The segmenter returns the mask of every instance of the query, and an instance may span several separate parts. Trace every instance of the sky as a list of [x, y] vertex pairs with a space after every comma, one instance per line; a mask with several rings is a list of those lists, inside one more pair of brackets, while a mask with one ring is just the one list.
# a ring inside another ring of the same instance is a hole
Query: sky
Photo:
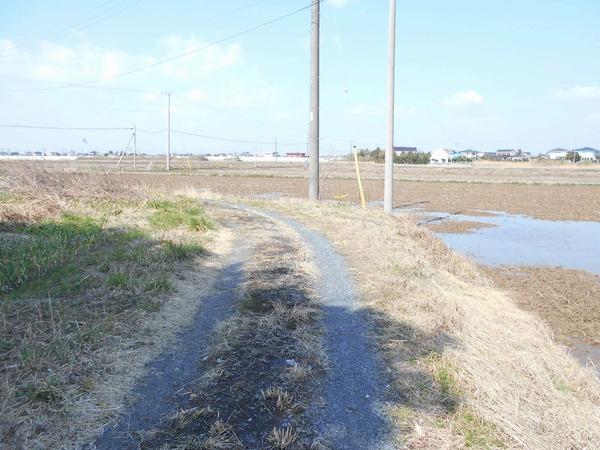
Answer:
[[[167, 97], [160, 92], [172, 92], [172, 126], [175, 131], [249, 142], [235, 142], [174, 133], [173, 152], [273, 152], [276, 140], [279, 152], [305, 151], [309, 116], [310, 8], [273, 23], [265, 24], [309, 5], [311, 0], [84, 0], [27, 0], [0, 3], [0, 124], [92, 128], [126, 128], [122, 130], [51, 130], [0, 128], [0, 148], [55, 151], [92, 149], [121, 151], [129, 142], [131, 128], [136, 126], [139, 152], [159, 153], [166, 149]], [[427, 150], [441, 148], [491, 150], [516, 147], [536, 154], [554, 148], [600, 147], [600, 4], [597, 0], [432, 0], [425, 2], [398, 0], [396, 107], [396, 144]], [[388, 0], [325, 0], [321, 8], [321, 154], [347, 154], [352, 144], [372, 148], [385, 145]], [[117, 76], [196, 49], [201, 50], [145, 70]], [[70, 86], [109, 77], [115, 78], [81, 86]]]

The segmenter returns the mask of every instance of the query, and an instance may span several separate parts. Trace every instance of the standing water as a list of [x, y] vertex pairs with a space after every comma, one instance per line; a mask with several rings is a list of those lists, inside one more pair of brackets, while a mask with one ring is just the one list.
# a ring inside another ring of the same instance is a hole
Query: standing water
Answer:
[[471, 233], [460, 234], [442, 233], [437, 234], [448, 246], [459, 252], [470, 256], [480, 263], [493, 266], [504, 265], [540, 265], [584, 270], [600, 275], [600, 222], [555, 221], [541, 220], [523, 216], [502, 214], [490, 217], [476, 217], [460, 215], [450, 215], [442, 213], [435, 217], [446, 217], [455, 220], [473, 220], [494, 225], [495, 227], [482, 228]]
[[[583, 270], [600, 275], [600, 222], [557, 221], [541, 220], [528, 217], [493, 212], [493, 216], [477, 217], [444, 213], [432, 213], [434, 220], [475, 221], [493, 225], [493, 227], [480, 228], [470, 233], [459, 234], [453, 233], [436, 233], [451, 248], [474, 259], [478, 262], [490, 266], [513, 265], [546, 266]], [[600, 373], [600, 346], [591, 345], [574, 336], [570, 341], [570, 349], [573, 356], [585, 366], [592, 362]]]

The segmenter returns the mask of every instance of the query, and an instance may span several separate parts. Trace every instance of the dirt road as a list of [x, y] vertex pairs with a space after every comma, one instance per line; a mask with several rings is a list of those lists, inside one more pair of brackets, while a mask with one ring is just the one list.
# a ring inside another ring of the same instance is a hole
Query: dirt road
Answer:
[[285, 448], [380, 449], [389, 448], [386, 422], [381, 413], [386, 394], [384, 373], [368, 338], [369, 319], [361, 308], [352, 280], [345, 263], [325, 238], [294, 221], [273, 213], [219, 204], [223, 225], [231, 228], [238, 237], [228, 264], [207, 296], [199, 302], [199, 310], [192, 324], [173, 345], [149, 365], [147, 374], [136, 386], [125, 412], [91, 447], [99, 449], [120, 448], [158, 448], [185, 445], [210, 446], [226, 445], [230, 448]]

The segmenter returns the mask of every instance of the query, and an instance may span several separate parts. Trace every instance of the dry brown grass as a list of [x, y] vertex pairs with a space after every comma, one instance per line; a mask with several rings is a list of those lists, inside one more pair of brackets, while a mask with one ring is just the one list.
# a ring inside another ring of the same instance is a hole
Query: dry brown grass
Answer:
[[[576, 165], [563, 164], [538, 167], [502, 163], [459, 167], [400, 166], [395, 171], [398, 181], [395, 186], [396, 206], [454, 213], [477, 210], [502, 211], [514, 214], [526, 214], [533, 217], [552, 220], [581, 220], [596, 221], [600, 219], [600, 164]], [[256, 169], [252, 163], [203, 163], [193, 170], [183, 170], [167, 173], [114, 172], [102, 173], [107, 167], [89, 168], [76, 161], [71, 166], [67, 164], [49, 165], [13, 163], [3, 165], [0, 169], [0, 189], [25, 170], [36, 174], [43, 166], [73, 192], [80, 186], [102, 186], [109, 196], [133, 196], [139, 189], [166, 192], [182, 189], [199, 189], [247, 198], [265, 194], [279, 193], [286, 196], [302, 198], [306, 196], [306, 169], [303, 165], [261, 164]], [[350, 202], [358, 202], [358, 193], [352, 165], [342, 162], [325, 164], [323, 170], [322, 199], [333, 200], [336, 195], [348, 194]], [[381, 200], [383, 196], [382, 164], [365, 163], [361, 168], [367, 200]]]
[[[114, 419], [122, 406], [125, 395], [144, 371], [144, 365], [169, 342], [180, 328], [190, 321], [201, 297], [230, 249], [232, 237], [226, 231], [214, 232], [197, 231], [185, 226], [174, 226], [167, 229], [155, 227], [151, 219], [157, 210], [146, 201], [154, 195], [141, 189], [127, 199], [113, 198], [109, 193], [119, 191], [121, 187], [110, 177], [94, 186], [92, 178], [70, 179], [63, 183], [54, 175], [45, 172], [32, 174], [22, 173], [21, 179], [13, 179], [9, 196], [0, 216], [2, 226], [16, 229], [19, 236], [24, 225], [59, 221], [64, 212], [102, 219], [103, 233], [99, 240], [62, 260], [56, 266], [3, 292], [0, 298], [0, 373], [2, 377], [0, 388], [0, 435], [4, 444], [11, 448], [71, 448], [93, 439], [103, 425]], [[207, 260], [199, 251], [203, 245], [213, 257]], [[53, 205], [48, 210], [31, 205]]]
[[[393, 219], [372, 211], [361, 211], [333, 206], [315, 206], [303, 202], [281, 201], [261, 205], [282, 210], [326, 234], [346, 258], [356, 274], [366, 307], [378, 322], [377, 340], [394, 377], [392, 387], [396, 402], [387, 410], [398, 427], [400, 439], [411, 448], [509, 447], [539, 449], [599, 448], [600, 444], [600, 383], [592, 371], [582, 369], [562, 348], [554, 343], [548, 328], [534, 316], [517, 308], [507, 295], [500, 293], [484, 280], [476, 267], [453, 253], [428, 232], [403, 219]], [[105, 403], [94, 403], [81, 396], [83, 415], [72, 422], [77, 429], [65, 430], [66, 434], [93, 432], [98, 417], [108, 420], [125, 385], [132, 381], [127, 376], [128, 358], [138, 354], [126, 338], [117, 371], [123, 379]], [[158, 191], [208, 185], [203, 180], [179, 176], [111, 176], [112, 192], [128, 192], [127, 185]], [[221, 336], [236, 336], [239, 329], [252, 331], [258, 324], [272, 327], [293, 317], [295, 323], [302, 323], [307, 316], [300, 311], [276, 310], [275, 318], [262, 317], [256, 311], [223, 327]], [[307, 377], [311, 380], [320, 367], [315, 363], [301, 361], [302, 369], [285, 368], [277, 381], [257, 388], [284, 387], [297, 401], [303, 397], [288, 387]], [[306, 332], [298, 342], [310, 343], [302, 351], [312, 356], [320, 341], [309, 327], [299, 327]], [[133, 363], [133, 372], [149, 358], [148, 354]], [[256, 189], [276, 190], [277, 180]], [[73, 178], [65, 176], [64, 182], [73, 193]], [[108, 389], [110, 378], [105, 378], [99, 388]], [[90, 175], [87, 184], [105, 175]], [[224, 429], [215, 425], [215, 438]], [[231, 185], [231, 178], [217, 186]], [[214, 372], [217, 379], [227, 372]], [[190, 303], [185, 297], [179, 305]], [[235, 192], [241, 191], [240, 186], [233, 186]], [[232, 349], [225, 346], [220, 349], [226, 352]], [[181, 318], [176, 309], [172, 315]]]
[[473, 264], [455, 255], [429, 233], [407, 220], [387, 217], [377, 212], [313, 205], [301, 202], [280, 201], [261, 204], [285, 212], [327, 235], [354, 269], [361, 288], [365, 308], [370, 310], [379, 325], [376, 330], [378, 343], [394, 375], [393, 387], [397, 401], [388, 412], [402, 432], [400, 438], [410, 448], [504, 447], [538, 449], [598, 448], [600, 444], [600, 383], [591, 370], [584, 369], [561, 347], [554, 343], [549, 329], [535, 316], [518, 308], [508, 297], [491, 287]]

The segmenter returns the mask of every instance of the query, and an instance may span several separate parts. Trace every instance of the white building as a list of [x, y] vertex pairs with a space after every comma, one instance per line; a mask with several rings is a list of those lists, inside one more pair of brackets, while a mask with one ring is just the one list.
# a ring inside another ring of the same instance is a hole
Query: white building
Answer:
[[[573, 150], [574, 152], [578, 153], [582, 160], [596, 160], [600, 155], [600, 151], [589, 147], [582, 148]], [[558, 148], [545, 153], [547, 157], [552, 160], [565, 160], [570, 150]]]
[[561, 148], [557, 148], [549, 151], [546, 154], [547, 157], [552, 160], [564, 160], [569, 150]]
[[577, 149], [573, 150], [578, 153], [581, 158], [581, 160], [596, 160], [599, 156], [600, 158], [600, 151], [593, 148], [585, 147], [585, 148]]
[[430, 164], [447, 164], [451, 162], [454, 151], [445, 149], [438, 149], [431, 152], [430, 160]]

